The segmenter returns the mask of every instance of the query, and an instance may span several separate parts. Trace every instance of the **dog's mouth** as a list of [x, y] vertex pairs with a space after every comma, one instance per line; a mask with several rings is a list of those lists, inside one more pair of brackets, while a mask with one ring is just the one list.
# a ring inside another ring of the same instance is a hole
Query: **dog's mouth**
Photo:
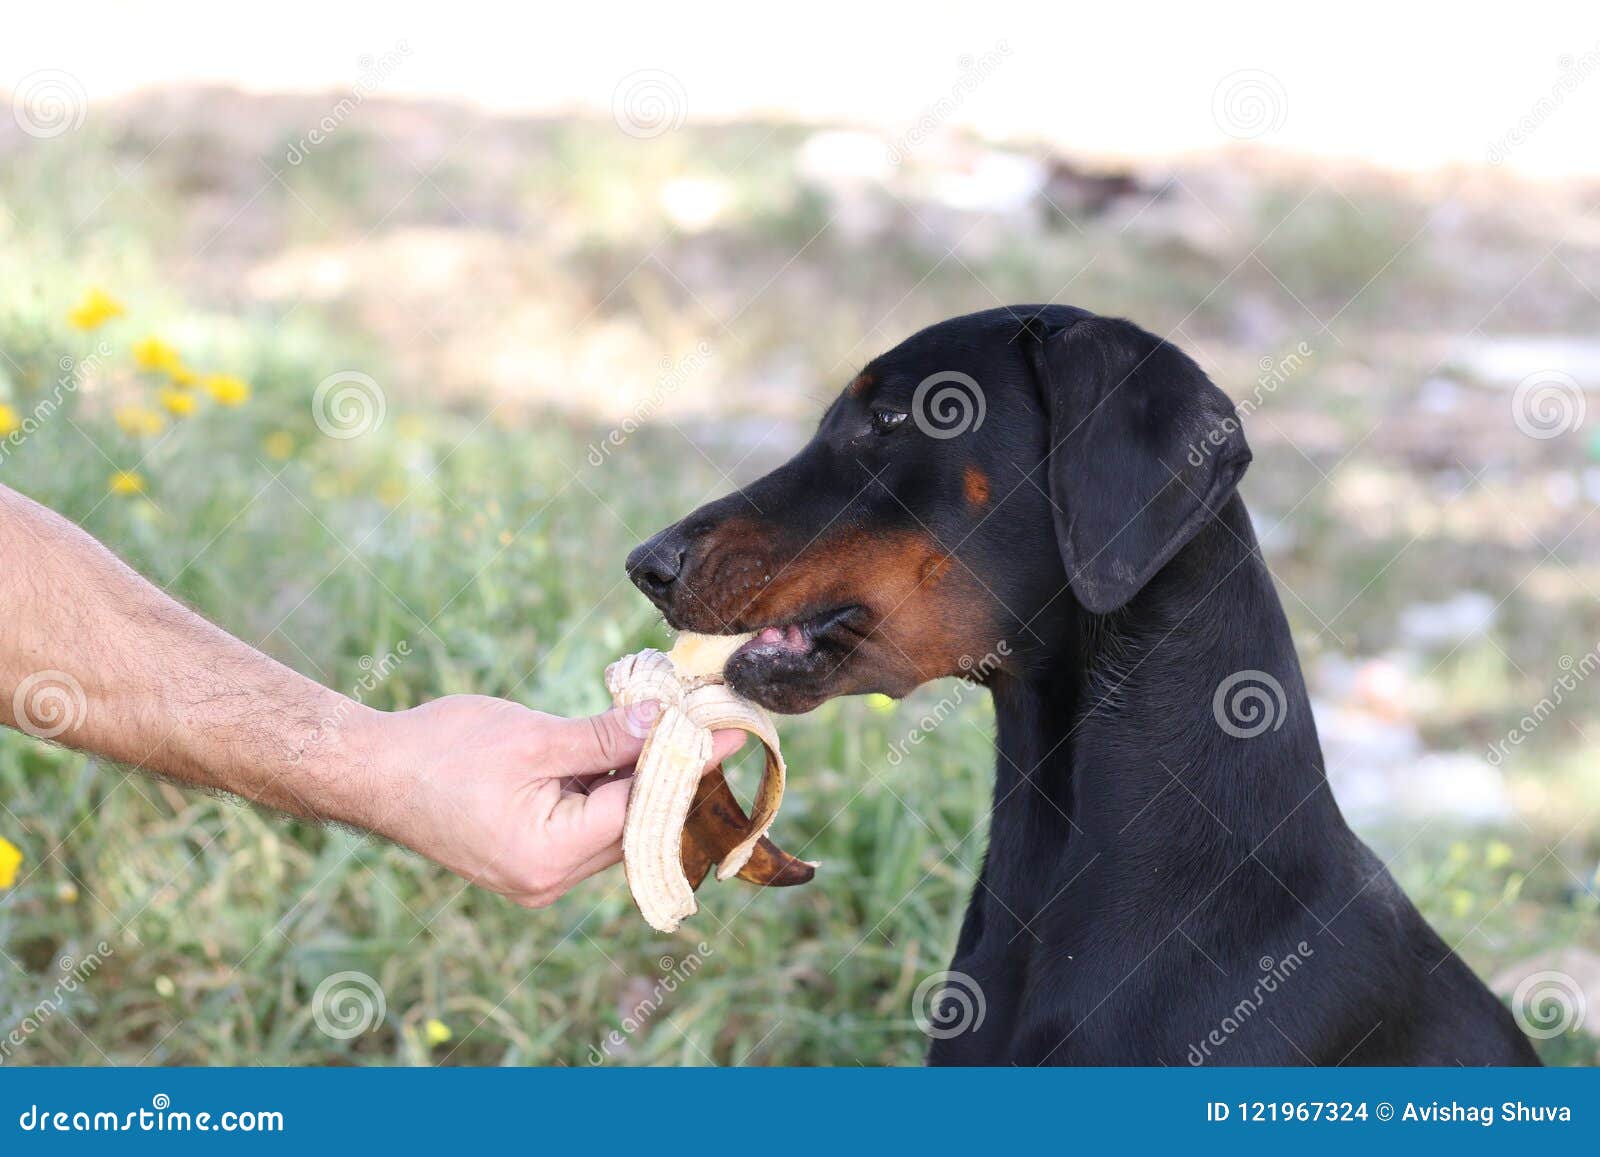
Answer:
[[726, 679], [737, 692], [781, 713], [806, 712], [834, 694], [834, 678], [866, 636], [867, 609], [858, 604], [847, 604], [779, 624], [758, 627], [754, 637], [734, 652], [723, 669]]
[[765, 626], [757, 629], [755, 637], [735, 651], [733, 658], [744, 658], [754, 662], [780, 662], [786, 659], [803, 658], [814, 653], [821, 641], [826, 641], [830, 633], [842, 626], [861, 609], [855, 604], [835, 608], [777, 626]]

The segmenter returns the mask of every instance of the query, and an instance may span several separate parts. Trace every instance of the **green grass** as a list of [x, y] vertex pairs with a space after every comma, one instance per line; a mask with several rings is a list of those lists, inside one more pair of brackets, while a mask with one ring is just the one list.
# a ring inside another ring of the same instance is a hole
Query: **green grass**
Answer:
[[[737, 427], [694, 426], [704, 457], [669, 423], [652, 423], [596, 468], [585, 452], [607, 429], [521, 405], [441, 402], [352, 322], [350, 309], [256, 301], [236, 278], [245, 255], [378, 227], [390, 185], [416, 176], [354, 127], [250, 208], [267, 222], [240, 240], [204, 198], [243, 180], [238, 166], [167, 148], [135, 167], [161, 134], [84, 136], [26, 154], [0, 171], [1, 399], [24, 411], [51, 392], [62, 356], [85, 359], [100, 336], [69, 331], [62, 316], [87, 283], [105, 283], [128, 301], [131, 316], [104, 331], [113, 353], [63, 410], [0, 462], [0, 480], [75, 518], [161, 585], [282, 660], [348, 693], [364, 678], [363, 660], [407, 644], [409, 655], [367, 698], [387, 709], [462, 690], [510, 697], [552, 712], [592, 712], [606, 705], [599, 672], [616, 654], [664, 639], [655, 617], [622, 578], [621, 558], [638, 539], [701, 501], [773, 464]], [[793, 785], [775, 835], [824, 867], [809, 887], [761, 893], [736, 882], [702, 888], [702, 912], [673, 938], [649, 933], [613, 872], [538, 913], [514, 908], [395, 848], [146, 779], [11, 733], [0, 734], [0, 833], [26, 855], [19, 886], [0, 895], [0, 1035], [22, 1021], [58, 980], [59, 961], [110, 947], [103, 964], [4, 1064], [585, 1064], [660, 981], [693, 958], [694, 970], [607, 1064], [914, 1064], [926, 1045], [910, 1014], [916, 984], [946, 965], [982, 849], [992, 761], [989, 705], [972, 695], [898, 768], [886, 756], [944, 690], [934, 687], [897, 706], [848, 699], [782, 725]], [[593, 126], [521, 126], [512, 132], [525, 159], [500, 186], [485, 186], [466, 151], [439, 175], [440, 189], [385, 224], [452, 224], [453, 205], [499, 204], [509, 222], [547, 213], [548, 260], [599, 300], [660, 241], [663, 262], [700, 297], [751, 307], [718, 351], [755, 382], [775, 349], [806, 368], [821, 399], [872, 351], [865, 331], [882, 316], [884, 334], [993, 301], [914, 226], [863, 258], [861, 242], [833, 233], [813, 196], [795, 193], [788, 155], [799, 133], [756, 126], [592, 153]], [[1384, 651], [1400, 606], [1443, 594], [1441, 574], [1503, 594], [1542, 560], [1542, 549], [1504, 547], [1485, 524], [1420, 532], [1353, 513], [1352, 484], [1375, 469], [1428, 481], [1428, 470], [1369, 433], [1398, 401], [1361, 363], [1360, 336], [1379, 310], [1350, 310], [1309, 369], [1275, 394], [1250, 429], [1258, 456], [1245, 492], [1262, 516], [1289, 516], [1299, 538], [1274, 564], [1303, 654]], [[1529, 743], [1511, 777], [1518, 817], [1503, 828], [1366, 831], [1441, 934], [1485, 975], [1548, 948], [1598, 949], [1593, 824], [1570, 830], [1600, 794], [1576, 729], [1595, 722], [1592, 694]], [[1302, 196], [1274, 189], [1223, 255], [1164, 252], [1109, 225], [967, 253], [964, 261], [1012, 299], [1047, 300], [1094, 256], [1072, 299], [1174, 326]], [[1600, 634], [1600, 610], [1579, 597], [1546, 598], [1531, 584], [1512, 600], [1492, 643], [1424, 659], [1422, 730], [1439, 750], [1480, 750], [1542, 695], [1554, 656], [1585, 651]], [[1388, 270], [1382, 264], [1421, 219], [1410, 203], [1363, 214], [1318, 195], [1264, 254], [1319, 311], [1330, 312], [1381, 270], [1384, 302], [1439, 281], [1420, 244]], [[128, 366], [128, 342], [150, 330], [172, 337], [195, 364], [247, 377], [256, 393], [240, 410], [208, 407], [158, 439], [132, 440], [115, 429], [113, 406], [150, 388]], [[630, 200], [656, 180], [705, 167], [738, 174], [736, 219], [704, 238], [675, 237]], [[318, 433], [307, 400], [316, 381], [355, 365], [386, 383], [390, 412], [376, 433], [341, 442]], [[1279, 294], [1267, 272], [1249, 264], [1190, 321], [1224, 384], [1243, 397], [1261, 349], [1230, 346], [1224, 334], [1232, 293]], [[373, 1032], [339, 1041], [314, 1023], [312, 994], [327, 977], [350, 969], [376, 978], [387, 1010]], [[593, 319], [677, 327], [706, 321], [677, 281], [650, 264]], [[1541, 1045], [1550, 1062], [1595, 1064], [1595, 1038], [1576, 1034]], [[150, 479], [148, 498], [107, 495], [107, 475], [136, 467]], [[1594, 554], [1591, 536], [1563, 549], [1575, 566]], [[507, 245], [543, 246], [537, 230], [517, 232]], [[1356, 600], [1326, 634], [1318, 621]]]

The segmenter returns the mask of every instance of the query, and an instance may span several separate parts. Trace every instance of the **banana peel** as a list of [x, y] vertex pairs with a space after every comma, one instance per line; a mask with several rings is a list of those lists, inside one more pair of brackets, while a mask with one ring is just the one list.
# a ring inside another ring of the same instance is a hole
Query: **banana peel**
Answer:
[[[790, 855], [766, 838], [783, 796], [786, 769], [773, 723], [763, 708], [740, 697], [724, 684], [721, 671], [729, 656], [751, 636], [705, 636], [684, 632], [670, 653], [649, 649], [619, 659], [606, 669], [606, 685], [619, 707], [652, 698], [663, 704], [636, 766], [623, 837], [624, 866], [633, 898], [643, 917], [658, 931], [670, 932], [698, 909], [693, 895], [715, 864], [718, 880], [736, 877], [761, 886], [792, 886], [810, 881], [817, 865]], [[744, 813], [719, 766], [701, 775], [711, 753], [711, 732], [735, 728], [754, 734], [765, 747], [766, 763], [750, 815]]]

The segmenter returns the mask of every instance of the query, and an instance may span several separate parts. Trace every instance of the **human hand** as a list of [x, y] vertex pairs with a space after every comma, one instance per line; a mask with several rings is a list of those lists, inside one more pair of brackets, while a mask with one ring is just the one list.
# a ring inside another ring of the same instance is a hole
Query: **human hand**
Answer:
[[[407, 711], [366, 715], [358, 748], [367, 754], [370, 799], [356, 822], [414, 850], [472, 882], [530, 908], [547, 905], [582, 880], [618, 862], [632, 769], [660, 706], [652, 702], [573, 720], [535, 711], [506, 700], [458, 694]], [[715, 732], [711, 769], [745, 741], [742, 731]]]

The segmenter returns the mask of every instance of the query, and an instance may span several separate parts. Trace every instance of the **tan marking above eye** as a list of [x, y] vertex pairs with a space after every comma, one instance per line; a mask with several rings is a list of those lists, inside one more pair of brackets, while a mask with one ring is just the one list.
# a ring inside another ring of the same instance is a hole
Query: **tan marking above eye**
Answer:
[[860, 398], [868, 392], [874, 383], [873, 379], [871, 374], [864, 372], [857, 375], [847, 386], [847, 392], [851, 397]]
[[990, 486], [988, 478], [977, 466], [969, 464], [964, 470], [963, 481], [964, 492], [968, 502], [976, 507], [986, 505], [990, 495]]

